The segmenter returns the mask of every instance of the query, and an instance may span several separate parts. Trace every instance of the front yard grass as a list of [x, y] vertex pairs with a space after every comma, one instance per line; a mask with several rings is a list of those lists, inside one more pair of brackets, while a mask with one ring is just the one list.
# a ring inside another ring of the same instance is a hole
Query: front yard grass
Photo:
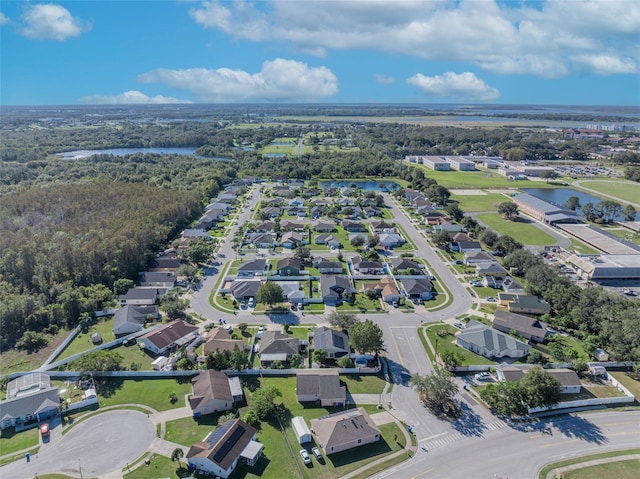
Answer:
[[380, 304], [380, 300], [376, 299], [370, 299], [364, 294], [357, 293], [354, 300], [353, 304], [346, 302], [346, 301], [336, 307], [337, 310], [346, 312], [347, 311], [351, 311], [363, 313], [381, 313], [385, 312]]
[[478, 214], [478, 219], [497, 232], [502, 235], [508, 235], [525, 245], [532, 245], [536, 246], [553, 245], [557, 244], [557, 240], [541, 230], [533, 224], [523, 221], [513, 221], [507, 220], [497, 213]]
[[[172, 461], [171, 459], [154, 453], [150, 458], [150, 463], [148, 466], [143, 462], [134, 470], [122, 476], [127, 479], [146, 479], [150, 477], [159, 477], [172, 479], [176, 479], [190, 477], [191, 474], [186, 467], [182, 466], [177, 462]], [[126, 472], [126, 467], [122, 472]]]
[[166, 431], [164, 439], [188, 447], [192, 446], [195, 443], [203, 440], [209, 432], [211, 432], [218, 424], [220, 414], [208, 414], [196, 419], [190, 417], [173, 420], [166, 423]]
[[[97, 390], [101, 407], [125, 404], [142, 404], [159, 411], [181, 407], [185, 405], [185, 395], [192, 392], [190, 378], [184, 378], [179, 380], [169, 379], [154, 379], [144, 378], [139, 380], [107, 379], [97, 384]], [[171, 392], [176, 394], [177, 400], [174, 404], [168, 399]]]
[[[482, 356], [476, 354], [464, 348], [460, 347], [455, 344], [455, 333], [460, 330], [447, 324], [438, 324], [426, 328], [422, 328], [422, 334], [426, 333], [432, 346], [440, 356], [445, 351], [450, 350], [460, 353], [462, 360], [462, 365], [478, 365], [495, 364], [494, 362]], [[430, 349], [424, 343], [426, 352], [433, 362], [434, 357]], [[443, 332], [442, 335], [438, 335], [439, 330]]]
[[378, 375], [341, 375], [340, 378], [343, 383], [347, 386], [348, 391], [352, 394], [381, 394], [386, 384], [384, 378]]
[[10, 454], [25, 449], [36, 447], [39, 444], [38, 427], [33, 428], [16, 433], [13, 428], [8, 428], [4, 430], [0, 431], [0, 450], [2, 455]]

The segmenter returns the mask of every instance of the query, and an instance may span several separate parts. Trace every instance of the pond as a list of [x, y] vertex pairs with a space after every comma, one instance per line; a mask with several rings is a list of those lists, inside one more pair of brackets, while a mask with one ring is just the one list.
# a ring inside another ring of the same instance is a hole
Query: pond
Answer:
[[374, 181], [370, 180], [366, 181], [361, 180], [349, 181], [324, 181], [320, 182], [320, 187], [323, 188], [329, 187], [336, 188], [355, 187], [370, 191], [386, 191], [400, 188], [400, 185], [392, 181]]
[[[150, 147], [148, 148], [116, 148], [92, 150], [79, 150], [60, 153], [56, 153], [60, 158], [66, 160], [76, 160], [85, 159], [95, 155], [108, 154], [120, 157], [137, 153], [167, 154], [187, 156], [191, 156], [199, 158], [207, 158], [199, 155], [194, 155], [197, 148], [189, 147]], [[209, 159], [223, 161], [230, 161], [230, 158], [208, 158]]]
[[295, 145], [295, 142], [291, 141], [292, 142], [278, 141], [272, 141], [270, 144], [270, 145], [275, 146], [284, 146], [286, 147]]
[[[547, 189], [537, 188], [523, 188], [521, 191], [529, 194], [550, 203], [556, 205], [563, 206], [571, 196], [575, 196], [579, 198], [580, 205], [584, 205], [591, 202], [594, 206], [603, 201], [602, 199], [587, 193], [568, 188], [551, 188]], [[615, 219], [621, 219], [624, 217], [619, 217]]]

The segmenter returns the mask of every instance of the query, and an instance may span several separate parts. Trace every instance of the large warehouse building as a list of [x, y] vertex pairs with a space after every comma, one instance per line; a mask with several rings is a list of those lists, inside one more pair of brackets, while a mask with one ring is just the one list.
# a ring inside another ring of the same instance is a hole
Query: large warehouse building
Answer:
[[573, 254], [565, 261], [576, 270], [576, 274], [587, 280], [604, 283], [613, 281], [615, 282], [623, 280], [640, 280], [640, 254], [623, 254], [601, 255], [577, 255]]
[[519, 210], [538, 220], [548, 224], [565, 223], [578, 223], [580, 220], [576, 212], [544, 201], [532, 195], [526, 193], [517, 195], [511, 198], [518, 206]]

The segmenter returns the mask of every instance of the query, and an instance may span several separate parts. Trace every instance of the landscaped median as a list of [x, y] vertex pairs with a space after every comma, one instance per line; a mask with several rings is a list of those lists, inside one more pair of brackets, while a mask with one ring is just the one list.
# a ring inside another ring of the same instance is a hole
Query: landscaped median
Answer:
[[640, 449], [629, 449], [581, 457], [557, 462], [549, 464], [543, 467], [538, 474], [538, 479], [550, 479], [558, 477], [565, 479], [595, 479], [604, 478], [629, 479], [635, 479], [640, 469]]

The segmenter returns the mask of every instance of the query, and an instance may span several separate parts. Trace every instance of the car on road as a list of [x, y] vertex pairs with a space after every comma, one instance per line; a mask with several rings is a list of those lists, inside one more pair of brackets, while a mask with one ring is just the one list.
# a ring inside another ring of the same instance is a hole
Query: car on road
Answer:
[[307, 465], [311, 463], [311, 459], [308, 453], [305, 449], [301, 449], [299, 452], [304, 464]]
[[49, 436], [50, 434], [50, 427], [48, 423], [42, 423], [39, 428], [41, 435], [44, 438]]
[[323, 459], [322, 453], [318, 447], [313, 447], [312, 450], [313, 455], [315, 456], [317, 460], [319, 460]]
[[489, 373], [487, 372], [481, 372], [476, 374], [475, 374], [474, 378], [479, 381], [486, 381], [490, 380], [491, 377]]

